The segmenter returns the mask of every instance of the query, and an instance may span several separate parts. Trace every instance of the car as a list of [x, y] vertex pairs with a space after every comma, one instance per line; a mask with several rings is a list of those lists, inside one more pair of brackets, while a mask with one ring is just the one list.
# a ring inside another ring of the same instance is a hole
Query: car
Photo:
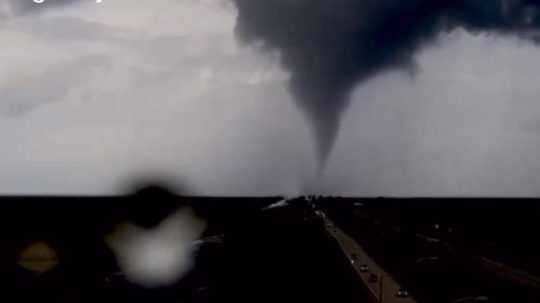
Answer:
[[353, 262], [353, 264], [357, 262], [359, 258], [357, 257], [359, 256], [354, 253], [353, 252], [350, 256], [350, 260], [352, 264]]
[[396, 294], [397, 297], [401, 298], [405, 298], [409, 297], [409, 293], [406, 289], [402, 288], [399, 288]]
[[359, 266], [359, 268], [360, 272], [368, 272], [369, 268], [367, 264], [363, 264]]
[[368, 282], [370, 283], [374, 283], [378, 282], [378, 276], [375, 274], [371, 273], [368, 277]]

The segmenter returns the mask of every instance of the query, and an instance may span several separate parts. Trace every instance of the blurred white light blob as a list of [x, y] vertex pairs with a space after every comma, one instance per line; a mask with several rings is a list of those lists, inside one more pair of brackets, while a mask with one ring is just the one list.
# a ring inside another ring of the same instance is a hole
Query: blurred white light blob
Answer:
[[196, 247], [193, 243], [200, 237], [206, 226], [205, 222], [194, 215], [191, 209], [183, 208], [170, 216], [153, 229], [145, 229], [128, 223], [122, 225], [112, 234], [107, 237], [106, 241], [115, 254], [120, 268], [130, 282], [147, 287], [157, 287], [170, 285], [176, 282], [193, 267], [193, 257]]

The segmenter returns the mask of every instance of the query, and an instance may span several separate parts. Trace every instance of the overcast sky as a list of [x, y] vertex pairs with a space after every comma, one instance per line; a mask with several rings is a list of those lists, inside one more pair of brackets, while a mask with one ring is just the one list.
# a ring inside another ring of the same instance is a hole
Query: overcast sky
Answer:
[[337, 139], [323, 170], [318, 160], [314, 132], [290, 91], [291, 71], [280, 63], [280, 53], [259, 44], [241, 42], [235, 32], [238, 10], [230, 0], [109, 0], [97, 5], [93, 0], [67, 1], [71, 5], [21, 4], [23, 0], [0, 0], [0, 139], [0, 194], [115, 194], [133, 180], [144, 177], [168, 178], [172, 184], [187, 185], [192, 193], [208, 195], [243, 195], [296, 194], [311, 192], [339, 195], [446, 196], [540, 196], [540, 48], [517, 37], [468, 32], [459, 28], [439, 34], [435, 42], [414, 53], [415, 72], [395, 70], [384, 71], [355, 86], [342, 120]]

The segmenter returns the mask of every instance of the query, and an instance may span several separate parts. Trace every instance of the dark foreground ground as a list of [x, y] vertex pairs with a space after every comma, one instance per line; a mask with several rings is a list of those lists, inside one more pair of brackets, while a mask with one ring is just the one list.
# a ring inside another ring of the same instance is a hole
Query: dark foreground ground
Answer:
[[[262, 207], [278, 199], [181, 199], [153, 193], [125, 198], [7, 198], [0, 200], [1, 248], [1, 286], [6, 301], [10, 295], [18, 302], [183, 302], [367, 302], [365, 291], [337, 244], [325, 231], [319, 219], [303, 206], [298, 206], [261, 211]], [[179, 206], [190, 204], [199, 215], [208, 221], [209, 227], [205, 236], [220, 236], [222, 241], [202, 245], [196, 256], [196, 266], [186, 277], [171, 287], [148, 289], [133, 285], [120, 276], [110, 275], [119, 271], [113, 256], [102, 239], [116, 223], [126, 220], [150, 228]], [[60, 263], [55, 269], [42, 275], [33, 274], [17, 266], [15, 260], [22, 247], [36, 241], [47, 242], [58, 251]]]
[[540, 244], [537, 234], [540, 229], [540, 200], [492, 199], [322, 199], [316, 203], [348, 233], [354, 237], [373, 257], [414, 294], [419, 302], [455, 302], [463, 298], [477, 298], [466, 302], [540, 302]]
[[[372, 302], [346, 256], [325, 229], [323, 222], [314, 210], [322, 210], [344, 231], [351, 236], [398, 282], [409, 290], [417, 302], [433, 303], [470, 302], [540, 302], [540, 242], [536, 234], [540, 229], [540, 200], [354, 199], [323, 198], [317, 199], [295, 199], [284, 207], [261, 211], [264, 207], [281, 200], [277, 198], [179, 198], [157, 189], [126, 197], [94, 198], [0, 198], [0, 281], [4, 296], [12, 295], [17, 302], [217, 302]], [[171, 287], [147, 289], [131, 284], [120, 276], [111, 275], [119, 271], [114, 257], [103, 240], [116, 224], [126, 221], [145, 227], [152, 227], [169, 214], [185, 204], [190, 206], [209, 223], [204, 237], [218, 236], [220, 241], [203, 244], [197, 254], [195, 268], [183, 279]], [[23, 247], [38, 241], [46, 242], [57, 251], [60, 264], [55, 269], [42, 275], [33, 274], [15, 265], [17, 257]]]

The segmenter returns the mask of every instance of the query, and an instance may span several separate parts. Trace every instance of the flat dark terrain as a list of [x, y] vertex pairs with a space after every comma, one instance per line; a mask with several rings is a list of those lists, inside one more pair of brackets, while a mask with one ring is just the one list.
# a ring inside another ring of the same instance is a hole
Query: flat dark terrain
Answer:
[[[289, 206], [262, 211], [264, 207], [276, 202], [281, 198], [223, 198], [177, 197], [158, 190], [140, 193], [132, 196], [95, 198], [87, 197], [12, 197], [0, 198], [1, 247], [0, 262], [2, 288], [21, 302], [159, 302], [317, 302], [371, 302], [365, 288], [336, 242], [327, 232], [321, 219], [313, 210], [313, 205], [322, 210], [344, 231], [355, 239], [375, 261], [411, 292], [417, 302], [434, 303], [453, 302], [462, 298], [488, 298], [490, 302], [540, 302], [540, 244], [536, 236], [540, 228], [540, 200], [484, 199], [351, 199], [329, 198], [310, 199], [299, 198], [289, 202]], [[110, 276], [119, 271], [114, 256], [103, 240], [116, 224], [126, 221], [145, 227], [152, 227], [181, 206], [189, 206], [209, 224], [203, 237], [219, 236], [222, 241], [203, 244], [197, 252], [195, 267], [187, 276], [171, 287], [147, 289], [132, 284], [120, 276]], [[42, 275], [31, 274], [15, 264], [22, 247], [38, 241], [46, 242], [57, 251], [60, 263], [55, 269]]]
[[540, 244], [535, 237], [540, 228], [540, 200], [514, 199], [323, 199], [317, 202], [335, 222], [351, 235], [381, 264], [394, 276], [411, 290], [419, 302], [450, 302], [467, 297], [488, 297], [490, 302], [540, 302]]
[[[319, 219], [302, 205], [261, 211], [262, 207], [279, 200], [275, 198], [261, 199], [233, 198], [222, 199], [169, 197], [163, 194], [147, 194], [139, 196], [116, 198], [5, 198], [0, 202], [2, 288], [21, 302], [230, 302], [368, 302], [362, 285], [335, 241], [327, 234]], [[220, 235], [224, 240], [220, 243], [203, 244], [197, 253], [195, 268], [182, 280], [170, 287], [147, 289], [131, 284], [120, 276], [110, 278], [118, 269], [113, 255], [102, 240], [116, 223], [126, 220], [147, 227], [153, 226], [181, 205], [189, 205], [210, 224], [204, 236]], [[35, 275], [17, 266], [16, 258], [21, 249], [28, 244], [37, 241], [49, 243], [58, 253], [60, 262], [56, 268], [42, 275]]]

